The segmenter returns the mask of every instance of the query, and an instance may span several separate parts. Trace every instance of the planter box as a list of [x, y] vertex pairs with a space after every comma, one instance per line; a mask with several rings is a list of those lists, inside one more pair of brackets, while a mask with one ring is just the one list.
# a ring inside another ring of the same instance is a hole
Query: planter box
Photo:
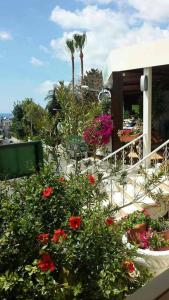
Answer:
[[119, 137], [121, 142], [126, 142], [124, 143], [130, 142], [136, 138], [141, 134], [139, 132], [138, 134], [132, 135], [123, 135]]

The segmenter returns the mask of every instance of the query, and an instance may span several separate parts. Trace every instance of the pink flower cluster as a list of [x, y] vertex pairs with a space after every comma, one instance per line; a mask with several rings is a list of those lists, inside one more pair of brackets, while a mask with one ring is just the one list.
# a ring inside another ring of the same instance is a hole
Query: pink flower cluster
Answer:
[[145, 249], [149, 248], [150, 244], [150, 239], [152, 238], [153, 234], [151, 227], [150, 229], [149, 227], [148, 231], [144, 231], [140, 233], [140, 248]]
[[91, 127], [86, 128], [83, 134], [83, 137], [85, 141], [88, 145], [93, 145], [100, 146], [108, 144], [111, 136], [112, 134], [113, 126], [111, 118], [111, 115], [105, 114], [104, 114], [94, 119]]

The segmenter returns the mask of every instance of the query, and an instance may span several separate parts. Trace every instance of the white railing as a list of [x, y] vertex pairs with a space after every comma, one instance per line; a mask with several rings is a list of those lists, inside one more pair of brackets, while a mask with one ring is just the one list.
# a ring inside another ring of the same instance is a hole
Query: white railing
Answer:
[[95, 173], [94, 169], [95, 170], [97, 170], [97, 168], [103, 167], [103, 169], [108, 169], [112, 167], [116, 170], [117, 167], [118, 171], [122, 171], [126, 170], [129, 166], [133, 166], [143, 158], [143, 134], [142, 134], [130, 142], [123, 146], [117, 150], [111, 153], [101, 160], [92, 162], [92, 165], [91, 165], [81, 172], [83, 174], [89, 172]]
[[[132, 184], [133, 188], [131, 198], [133, 202], [134, 200], [136, 207], [139, 202], [140, 198], [142, 203], [152, 205], [152, 207], [158, 203], [157, 215], [162, 216], [168, 211], [169, 207], [168, 201], [165, 201], [165, 195], [160, 187], [163, 182], [166, 189], [166, 181], [169, 177], [169, 140], [168, 140], [162, 144], [150, 153], [135, 164], [126, 169], [125, 179], [122, 185], [123, 195], [123, 203], [125, 203], [125, 190], [128, 184]], [[139, 175], [142, 179], [142, 183], [139, 183]], [[113, 193], [111, 193], [111, 197], [113, 197]], [[148, 181], [148, 186], [146, 185]]]
[[133, 171], [134, 169], [138, 170], [137, 169], [142, 166], [143, 167], [146, 169], [152, 167], [156, 169], [157, 168], [160, 166], [162, 167], [163, 165], [163, 171], [165, 175], [167, 175], [167, 171], [169, 168], [169, 138], [167, 141], [162, 144], [146, 156], [139, 161], [134, 165], [128, 168], [127, 171], [129, 173]]
[[130, 142], [120, 148], [107, 156], [104, 158], [103, 158], [101, 162], [103, 162], [107, 161], [111, 159], [111, 162], [116, 168], [118, 164], [121, 163], [121, 167], [120, 170], [125, 170], [128, 165], [132, 166], [133, 165], [141, 160], [143, 156], [143, 134], [142, 134]]
[[[110, 191], [109, 194], [111, 203], [115, 202], [114, 201], [115, 193], [120, 192], [122, 196], [122, 203], [119, 205], [133, 205], [137, 208], [144, 203], [144, 205], [148, 205], [152, 206], [157, 204], [156, 199], [162, 194], [159, 187], [162, 182], [169, 178], [169, 140], [168, 140], [158, 147], [145, 157], [143, 159], [142, 145], [142, 141], [143, 135], [136, 139], [104, 158], [102, 161], [109, 160], [113, 155], [115, 158], [115, 162], [118, 161], [117, 156], [120, 152], [122, 159], [122, 166], [114, 172], [112, 163], [112, 173], [109, 171], [107, 172], [108, 176], [102, 179], [106, 179]], [[165, 202], [161, 202], [159, 212], [159, 214], [164, 215], [168, 210], [168, 206]], [[138, 161], [136, 162], [132, 160], [129, 154], [135, 152], [135, 154], [137, 150], [138, 157], [136, 157]], [[139, 174], [144, 182], [138, 182]], [[146, 190], [146, 183], [148, 179], [149, 185]], [[142, 174], [140, 174], [140, 167], [142, 167]], [[108, 165], [107, 168], [108, 171]]]
[[[150, 206], [156, 203], [156, 199], [152, 197], [151, 201], [151, 194], [153, 197], [153, 190], [157, 196], [158, 192], [158, 187], [160, 183], [164, 180], [169, 177], [169, 139], [164, 143], [158, 147], [145, 157], [143, 159], [143, 134], [129, 143], [112, 153], [107, 156], [100, 161], [95, 162], [81, 173], [92, 172], [93, 174], [99, 170], [103, 173], [103, 181], [109, 195], [109, 200], [112, 204], [118, 191], [122, 196], [122, 201], [118, 206], [125, 205], [133, 205], [137, 207], [143, 204], [150, 205]], [[149, 190], [150, 194], [144, 189], [144, 185], [149, 178], [151, 182], [151, 175], [160, 173], [160, 172], [164, 175], [158, 182], [158, 178], [154, 183], [150, 183]], [[145, 180], [143, 179], [143, 184], [139, 182], [139, 174], [144, 177], [144, 171], [142, 175], [140, 173], [140, 167], [144, 168], [145, 174]], [[162, 208], [161, 212], [162, 216], [168, 209], [168, 205], [167, 207], [165, 203]], [[150, 168], [150, 177], [146, 177], [146, 173]], [[129, 195], [128, 190], [130, 193]]]

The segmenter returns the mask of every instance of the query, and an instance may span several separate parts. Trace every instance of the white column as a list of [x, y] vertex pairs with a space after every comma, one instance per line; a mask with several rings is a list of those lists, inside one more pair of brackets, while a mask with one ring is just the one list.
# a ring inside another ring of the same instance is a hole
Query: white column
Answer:
[[144, 76], [145, 74], [148, 78], [148, 86], [147, 90], [143, 91], [143, 135], [144, 133], [143, 142], [143, 158], [151, 152], [151, 127], [152, 109], [152, 68], [150, 67], [148, 68], [144, 68]]

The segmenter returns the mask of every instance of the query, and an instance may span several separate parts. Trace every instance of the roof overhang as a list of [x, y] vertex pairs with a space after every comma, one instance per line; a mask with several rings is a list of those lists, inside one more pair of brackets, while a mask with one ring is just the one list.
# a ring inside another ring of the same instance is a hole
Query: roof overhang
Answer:
[[111, 51], [108, 57], [107, 62], [103, 70], [103, 81], [105, 85], [110, 81], [110, 77], [113, 72], [117, 72], [137, 69], [156, 66], [167, 65], [169, 64], [169, 39], [159, 40], [154, 42], [141, 44], [133, 46], [120, 48], [121, 49], [116, 49]]

